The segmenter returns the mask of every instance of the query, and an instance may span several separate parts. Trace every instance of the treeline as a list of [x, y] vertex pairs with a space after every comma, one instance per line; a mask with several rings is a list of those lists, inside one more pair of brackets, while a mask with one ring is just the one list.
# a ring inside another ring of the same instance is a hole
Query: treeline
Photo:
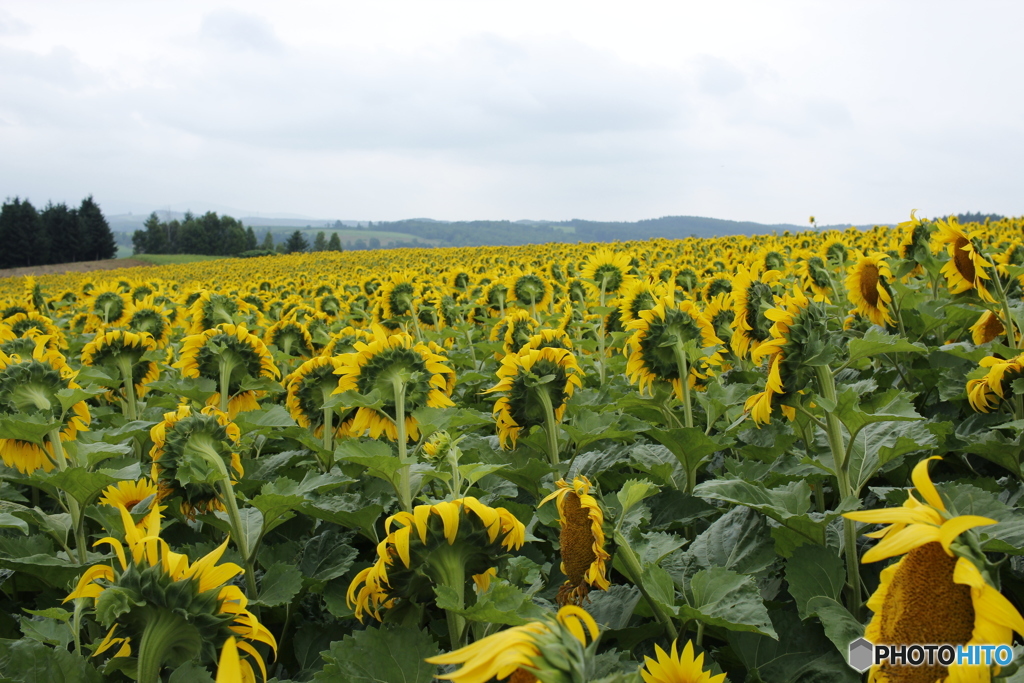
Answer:
[[55, 204], [51, 202], [40, 212], [29, 201], [16, 198], [7, 200], [0, 210], [0, 268], [10, 268], [116, 258], [117, 248], [114, 236], [100, 208], [90, 194], [77, 208], [70, 208], [64, 203]]
[[215, 212], [209, 212], [199, 217], [187, 211], [182, 220], [162, 221], [154, 211], [147, 219], [142, 230], [136, 230], [131, 238], [135, 254], [185, 254], [235, 256], [244, 252], [257, 249], [258, 241], [251, 226], [247, 228], [241, 222], [230, 216], [220, 216]]

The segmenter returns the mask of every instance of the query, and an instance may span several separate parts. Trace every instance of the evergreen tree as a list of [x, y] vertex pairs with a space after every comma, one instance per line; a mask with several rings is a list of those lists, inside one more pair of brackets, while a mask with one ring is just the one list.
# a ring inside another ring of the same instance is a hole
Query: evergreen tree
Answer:
[[304, 252], [309, 249], [309, 242], [300, 230], [295, 230], [286, 242], [286, 249], [287, 253]]
[[343, 250], [342, 247], [339, 236], [337, 232], [333, 232], [328, 242], [327, 246], [327, 250], [331, 251], [335, 251], [339, 252]]
[[177, 248], [177, 253], [190, 254], [211, 254], [210, 247], [201, 219], [197, 219], [191, 213], [186, 213], [185, 218], [178, 231]]
[[117, 245], [113, 234], [99, 207], [91, 195], [84, 199], [78, 210], [79, 230], [83, 237], [83, 243], [87, 238], [88, 251], [81, 255], [84, 260], [91, 260], [114, 259], [117, 254]]
[[44, 233], [42, 221], [37, 211], [28, 200], [22, 201], [17, 197], [12, 201], [5, 203], [0, 210], [0, 245], [4, 245], [0, 252], [0, 267], [6, 268], [36, 265], [46, 263], [49, 256], [49, 241]]
[[46, 263], [64, 263], [74, 260], [79, 239], [79, 223], [77, 213], [74, 209], [68, 209], [67, 205], [63, 203], [55, 205], [50, 202], [40, 215], [43, 228], [49, 243], [49, 254]]
[[[142, 244], [143, 250], [140, 252], [136, 244], [136, 253], [146, 253], [157, 254], [172, 253], [169, 248], [170, 247], [167, 224], [161, 222], [157, 214], [153, 211], [144, 223], [145, 230]], [[133, 234], [133, 245], [135, 245], [135, 237]]]
[[246, 228], [246, 250], [254, 250], [258, 248], [258, 241], [251, 225]]
[[312, 249], [312, 251], [317, 252], [327, 251], [327, 239], [325, 234], [323, 231], [319, 231], [316, 235]]
[[243, 224], [232, 217], [228, 216], [224, 216], [220, 219], [222, 239], [219, 250], [215, 244], [216, 253], [223, 255], [236, 255], [246, 250], [247, 246], [247, 236]]
[[272, 233], [269, 227], [262, 242], [261, 248], [267, 250], [275, 250], [275, 241]]

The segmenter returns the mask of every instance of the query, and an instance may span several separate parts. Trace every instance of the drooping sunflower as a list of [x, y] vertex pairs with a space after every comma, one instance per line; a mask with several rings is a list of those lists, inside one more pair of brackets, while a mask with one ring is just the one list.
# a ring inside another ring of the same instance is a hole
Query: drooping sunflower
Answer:
[[964, 232], [956, 218], [952, 216], [945, 220], [939, 220], [935, 222], [937, 229], [933, 236], [933, 249], [939, 251], [944, 244], [950, 259], [940, 271], [946, 278], [951, 293], [957, 294], [975, 289], [982, 301], [995, 302], [984, 281], [992, 279], [988, 272], [994, 266], [982, 254], [981, 241], [984, 236], [980, 231]]
[[419, 295], [419, 287], [414, 281], [414, 273], [395, 273], [381, 287], [378, 293], [378, 299], [380, 303], [382, 320], [393, 320], [397, 318], [413, 316], [415, 311], [415, 301]]
[[76, 374], [67, 364], [65, 358], [57, 351], [46, 347], [44, 338], [39, 338], [30, 357], [10, 356], [0, 351], [0, 413], [42, 418], [55, 425], [45, 443], [10, 438], [0, 439], [0, 455], [7, 466], [15, 468], [24, 473], [30, 473], [40, 468], [49, 473], [57, 465], [54, 441], [64, 442], [76, 439], [78, 432], [88, 430], [91, 419], [89, 409], [84, 401], [77, 402], [67, 411], [63, 410], [58, 394], [61, 390], [80, 388], [74, 381]]
[[552, 289], [544, 277], [537, 273], [529, 272], [510, 278], [510, 296], [512, 300], [529, 311], [536, 317], [538, 309], [546, 309], [551, 300]]
[[333, 356], [340, 355], [354, 351], [356, 342], [363, 341], [370, 341], [373, 337], [371, 333], [363, 329], [350, 326], [346, 326], [338, 332], [333, 335], [329, 343], [321, 350], [320, 355], [325, 356]]
[[606, 563], [611, 557], [605, 549], [605, 537], [603, 529], [604, 515], [596, 499], [589, 494], [592, 485], [585, 476], [577, 476], [570, 485], [563, 480], [556, 481], [556, 490], [541, 501], [540, 506], [554, 499], [558, 508], [560, 525], [561, 570], [568, 578], [560, 588], [556, 599], [559, 606], [568, 604], [581, 605], [586, 598], [592, 586], [605, 591], [609, 586]]
[[218, 392], [207, 400], [208, 405], [218, 405], [233, 418], [240, 412], [255, 410], [259, 408], [257, 400], [264, 392], [242, 389], [242, 383], [247, 378], [280, 378], [280, 373], [263, 341], [249, 332], [244, 324], [236, 325], [226, 323], [182, 339], [180, 360], [172, 365], [180, 369], [183, 377], [190, 378], [204, 377], [218, 382]]
[[772, 322], [764, 316], [764, 312], [775, 305], [778, 299], [774, 286], [781, 276], [780, 271], [767, 271], [755, 278], [744, 266], [740, 268], [733, 280], [733, 296], [735, 315], [733, 323], [733, 334], [730, 345], [734, 353], [740, 358], [744, 358], [760, 344], [769, 338]]
[[502, 319], [492, 327], [488, 341], [501, 343], [503, 353], [494, 353], [495, 360], [500, 360], [503, 355], [516, 353], [523, 347], [533, 334], [539, 324], [527, 311], [520, 309], [513, 309], [508, 311]]
[[[973, 515], [957, 515], [949, 510], [928, 474], [928, 461], [942, 458], [937, 456], [920, 461], [913, 469], [912, 479], [921, 502], [912, 491], [902, 507], [845, 513], [845, 517], [856, 521], [889, 526], [868, 535], [881, 540], [861, 557], [865, 563], [903, 556], [882, 571], [880, 585], [867, 604], [874, 614], [863, 636], [875, 645], [933, 644], [938, 645], [1011, 645], [1014, 632], [1024, 636], [1024, 619], [1013, 605], [1000, 593], [992, 578], [998, 576], [998, 568], [988, 562], [972, 529], [995, 524], [995, 520]], [[868, 679], [877, 683], [924, 680], [951, 683], [991, 680], [990, 667], [954, 663], [947, 668], [936, 662], [930, 666], [894, 666], [888, 663], [872, 667]]]
[[373, 337], [369, 342], [356, 341], [353, 353], [341, 356], [343, 361], [336, 372], [340, 377], [335, 393], [354, 391], [365, 395], [377, 390], [384, 404], [378, 409], [367, 407], [358, 407], [350, 428], [353, 436], [368, 434], [374, 439], [384, 434], [391, 440], [399, 440], [396, 422], [400, 402], [404, 416], [404, 428], [407, 439], [415, 441], [419, 438], [418, 422], [410, 413], [423, 406], [439, 408], [454, 406], [450, 398], [455, 371], [447, 364], [447, 358], [404, 332], [388, 335], [380, 325], [373, 325], [371, 329]]
[[579, 607], [568, 605], [560, 608], [555, 617], [516, 626], [491, 635], [455, 651], [426, 659], [428, 663], [440, 665], [462, 664], [461, 668], [451, 673], [438, 675], [437, 678], [449, 680], [455, 683], [484, 683], [494, 679], [511, 683], [538, 683], [541, 677], [546, 681], [587, 681], [595, 641], [599, 635], [599, 629], [592, 616]]
[[577, 388], [582, 388], [582, 372], [573, 354], [569, 350], [555, 348], [525, 349], [517, 354], [509, 354], [504, 357], [497, 373], [500, 382], [483, 393], [505, 392], [496, 402], [493, 411], [497, 418], [497, 429], [502, 448], [514, 448], [520, 432], [537, 425], [543, 425], [552, 430], [554, 425], [545, 424], [552, 419], [555, 424], [561, 421], [568, 401]]
[[[346, 422], [344, 417], [339, 421], [335, 421], [336, 409], [323, 407], [339, 384], [336, 374], [344, 364], [342, 356], [317, 356], [305, 362], [284, 380], [287, 391], [286, 406], [292, 416], [301, 427], [313, 429], [314, 436], [324, 439], [324, 447], [330, 451], [332, 438], [349, 435], [350, 422]], [[323, 427], [331, 423], [326, 434]]]
[[358, 573], [348, 588], [346, 600], [360, 622], [367, 613], [380, 621], [382, 609], [390, 608], [399, 600], [433, 596], [432, 586], [445, 585], [463, 594], [471, 576], [485, 573], [499, 555], [521, 548], [525, 541], [525, 526], [505, 508], [491, 508], [471, 496], [448, 502], [416, 506], [412, 512], [400, 512], [387, 518], [384, 526], [387, 537], [378, 545], [376, 563]]
[[193, 335], [198, 334], [222, 324], [234, 324], [236, 321], [235, 317], [239, 310], [239, 303], [236, 298], [212, 291], [204, 290], [189, 305], [189, 325], [188, 334]]
[[933, 227], [930, 223], [916, 217], [916, 210], [912, 210], [909, 221], [903, 222], [897, 226], [897, 230], [901, 231], [903, 237], [898, 251], [900, 258], [917, 263], [910, 275], [920, 275], [923, 271], [922, 264], [929, 258]]
[[160, 536], [161, 518], [159, 509], [153, 508], [138, 527], [124, 506], [118, 505], [123, 528], [124, 543], [110, 535], [96, 543], [109, 545], [115, 553], [116, 563], [94, 565], [84, 572], [74, 591], [64, 600], [90, 599], [97, 607], [116, 595], [119, 608], [96, 610], [96, 618], [108, 632], [93, 653], [94, 657], [112, 650], [115, 657], [131, 658], [141, 680], [160, 680], [160, 671], [196, 659], [205, 664], [218, 661], [219, 650], [228, 638], [234, 638], [246, 656], [240, 663], [241, 682], [253, 683], [257, 680], [250, 659], [255, 662], [266, 680], [266, 671], [263, 659], [251, 643], [264, 643], [276, 652], [276, 639], [246, 608], [248, 600], [240, 588], [228, 583], [244, 570], [234, 563], [218, 564], [227, 546], [227, 541], [198, 561], [190, 564], [187, 556], [173, 552]]
[[822, 257], [806, 252], [799, 257], [799, 272], [803, 287], [810, 290], [818, 297], [828, 301], [831, 294], [832, 283], [827, 265]]
[[634, 276], [630, 273], [631, 267], [630, 258], [627, 253], [614, 251], [602, 247], [588, 257], [580, 272], [580, 277], [591, 282], [591, 286], [602, 296], [615, 295], [633, 280]]
[[659, 645], [655, 645], [656, 660], [645, 655], [645, 664], [640, 673], [645, 683], [724, 683], [727, 674], [712, 675], [710, 671], [704, 669], [704, 654], [694, 657], [694, 650], [692, 642], [688, 641], [682, 652], [677, 652], [677, 641], [673, 641], [670, 653], [666, 653]]
[[493, 316], [498, 315], [504, 318], [505, 312], [505, 308], [510, 297], [509, 287], [503, 279], [497, 279], [490, 282], [485, 286], [479, 299], [477, 305], [485, 310], [487, 315]]
[[967, 381], [966, 388], [970, 405], [975, 411], [987, 413], [996, 407], [1000, 400], [1006, 400], [1013, 394], [1012, 387], [1012, 381], [1024, 376], [1024, 353], [1014, 358], [1008, 360], [992, 356], [984, 357], [979, 363], [980, 368], [990, 368], [984, 377]]
[[226, 414], [209, 405], [196, 414], [188, 405], [182, 405], [175, 411], [165, 413], [162, 421], [149, 430], [153, 445], [149, 453], [152, 463], [150, 478], [158, 484], [158, 501], [181, 497], [181, 513], [191, 519], [200, 514], [225, 509], [214, 484], [194, 482], [192, 478], [193, 469], [197, 466], [193, 454], [197, 451], [222, 459], [228, 472], [233, 472], [240, 478], [244, 472], [238, 451], [239, 429]]
[[855, 311], [877, 325], [882, 326], [895, 324], [891, 314], [892, 295], [889, 288], [889, 281], [893, 278], [884, 253], [877, 252], [855, 256], [856, 262], [850, 267], [845, 283], [850, 301], [855, 307]]
[[[648, 393], [655, 381], [664, 381], [670, 383], [677, 398], [682, 400], [684, 396], [679, 359], [679, 354], [686, 354], [686, 345], [693, 343], [700, 349], [710, 349], [723, 344], [706, 316], [690, 301], [676, 302], [667, 294], [652, 309], [639, 312], [639, 318], [627, 324], [627, 331], [633, 332], [625, 344], [624, 352], [628, 358], [626, 371], [630, 381], [638, 384], [641, 393]], [[694, 387], [698, 381], [705, 379], [713, 367], [721, 364], [720, 352], [716, 351], [703, 357], [700, 364], [689, 364], [687, 382]]]
[[723, 346], [731, 350], [730, 344], [734, 329], [733, 325], [735, 318], [735, 308], [731, 292], [720, 292], [709, 298], [703, 312], [711, 324], [716, 336], [723, 341]]
[[987, 309], [970, 328], [972, 336], [972, 340], [975, 345], [981, 345], [992, 341], [1005, 334], [1005, 329], [998, 315]]
[[541, 329], [535, 334], [531, 336], [520, 350], [527, 349], [556, 348], [572, 351], [574, 347], [571, 339], [563, 329]]

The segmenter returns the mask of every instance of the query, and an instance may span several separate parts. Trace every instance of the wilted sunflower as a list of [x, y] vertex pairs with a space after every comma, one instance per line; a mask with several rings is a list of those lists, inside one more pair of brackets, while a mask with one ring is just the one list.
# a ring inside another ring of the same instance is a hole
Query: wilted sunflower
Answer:
[[851, 266], [845, 282], [850, 302], [855, 305], [855, 311], [878, 326], [893, 325], [894, 321], [890, 313], [892, 300], [892, 295], [889, 288], [889, 281], [893, 278], [884, 254], [876, 252], [869, 254], [862, 254], [857, 257], [855, 263]]
[[519, 309], [513, 309], [508, 311], [502, 319], [492, 327], [489, 338], [490, 342], [501, 342], [503, 353], [494, 353], [495, 360], [500, 360], [503, 355], [516, 353], [523, 347], [533, 334], [539, 324], [527, 311]]
[[[988, 562], [972, 529], [981, 526], [996, 524], [995, 520], [973, 515], [956, 515], [950, 512], [929, 477], [928, 464], [934, 457], [918, 462], [911, 475], [920, 501], [911, 493], [902, 507], [845, 513], [846, 518], [861, 522], [890, 525], [868, 536], [881, 540], [861, 558], [865, 563], [903, 556], [881, 572], [881, 584], [866, 604], [875, 613], [863, 636], [875, 645], [933, 644], [938, 645], [1012, 645], [1014, 632], [1024, 636], [1024, 618], [992, 583], [999, 569]], [[990, 667], [955, 663], [951, 665], [894, 666], [886, 663], [872, 668], [869, 676], [871, 681], [941, 681], [949, 683], [990, 680]]]
[[640, 673], [645, 683], [724, 683], [727, 674], [712, 675], [710, 671], [704, 669], [704, 653], [694, 658], [694, 650], [692, 642], [688, 641], [682, 652], [677, 652], [677, 641], [673, 641], [670, 653], [666, 653], [659, 645], [655, 645], [656, 660], [645, 655], [645, 664]]
[[514, 448], [520, 432], [537, 425], [544, 425], [548, 435], [549, 459], [558, 462], [557, 427], [576, 388], [582, 388], [582, 372], [573, 354], [566, 349], [543, 348], [539, 349], [524, 349], [521, 353], [505, 355], [497, 374], [500, 382], [483, 393], [505, 392], [496, 402], [493, 411], [497, 418], [497, 429], [502, 448]]
[[[195, 659], [205, 663], [217, 662], [219, 650], [228, 638], [237, 638], [237, 645], [246, 655], [240, 666], [241, 682], [256, 683], [256, 676], [249, 659], [255, 661], [266, 680], [264, 660], [249, 641], [266, 644], [276, 652], [276, 639], [246, 608], [248, 600], [239, 588], [227, 583], [244, 571], [236, 564], [217, 564], [226, 549], [227, 541], [201, 559], [190, 564], [187, 556], [173, 552], [160, 536], [161, 512], [154, 507], [138, 527], [124, 506], [117, 505], [123, 526], [124, 544], [111, 535], [96, 542], [112, 547], [117, 563], [94, 565], [84, 572], [74, 591], [64, 600], [90, 599], [97, 608], [96, 619], [109, 631], [93, 653], [94, 657], [115, 648], [114, 657], [132, 658], [140, 681], [159, 681], [162, 669], [176, 667]], [[117, 601], [118, 608], [109, 608], [111, 598]]]
[[218, 382], [218, 391], [207, 400], [208, 405], [218, 405], [233, 418], [239, 413], [259, 409], [257, 399], [263, 392], [252, 390], [242, 390], [242, 384], [248, 378], [279, 378], [280, 374], [265, 344], [257, 337], [249, 332], [245, 325], [222, 324], [214, 328], [182, 339], [180, 360], [172, 365], [181, 370], [182, 376], [188, 378], [208, 378]]
[[773, 285], [780, 279], [781, 275], [778, 271], [766, 271], [756, 278], [741, 266], [733, 281], [733, 297], [735, 316], [733, 323], [733, 334], [730, 345], [734, 353], [740, 358], [744, 358], [760, 344], [769, 339], [772, 322], [764, 316], [764, 312], [776, 304], [777, 298]]
[[611, 557], [605, 549], [605, 537], [603, 529], [604, 515], [596, 499], [589, 494], [591, 483], [585, 476], [575, 477], [571, 486], [561, 479], [556, 482], [557, 489], [541, 501], [540, 506], [554, 498], [559, 512], [561, 556], [561, 570], [568, 578], [560, 588], [556, 599], [559, 606], [568, 604], [581, 605], [592, 587], [605, 591], [609, 586], [606, 563]]
[[0, 413], [41, 419], [53, 426], [45, 443], [10, 438], [0, 439], [0, 455], [7, 466], [15, 468], [24, 473], [30, 473], [40, 468], [49, 473], [56, 466], [64, 469], [62, 442], [76, 439], [77, 433], [88, 429], [91, 419], [87, 404], [82, 400], [64, 412], [58, 394], [61, 390], [80, 388], [73, 380], [76, 374], [67, 364], [63, 355], [55, 350], [46, 348], [44, 338], [36, 339], [36, 345], [31, 357], [9, 356], [0, 351]]
[[683, 400], [686, 394], [681, 380], [683, 371], [688, 374], [687, 382], [692, 386], [710, 371], [710, 366], [720, 365], [722, 356], [717, 352], [704, 356], [700, 367], [685, 360], [686, 346], [691, 343], [698, 349], [711, 349], [724, 343], [716, 335], [711, 323], [690, 300], [676, 303], [669, 294], [660, 299], [655, 307], [639, 312], [639, 318], [627, 324], [627, 331], [633, 332], [626, 343], [624, 351], [628, 358], [626, 372], [631, 382], [638, 383], [641, 393], [648, 393], [655, 381], [664, 381], [670, 383], [677, 398]]
[[567, 605], [560, 608], [555, 617], [512, 627], [486, 637], [458, 650], [426, 659], [428, 663], [439, 665], [462, 664], [461, 668], [454, 672], [436, 676], [457, 683], [485, 683], [491, 680], [507, 681], [511, 683], [537, 683], [541, 677], [546, 681], [586, 681], [591, 667], [595, 641], [599, 634], [598, 626], [592, 616], [579, 607]]
[[353, 391], [366, 395], [375, 391], [383, 398], [383, 405], [378, 409], [367, 407], [359, 407], [351, 425], [351, 435], [368, 434], [374, 439], [383, 434], [398, 442], [400, 429], [396, 423], [399, 411], [404, 416], [402, 432], [406, 440], [419, 440], [418, 423], [411, 413], [418, 408], [426, 406], [440, 408], [453, 406], [449, 378], [454, 378], [454, 371], [446, 362], [448, 358], [437, 353], [425, 344], [416, 342], [411, 335], [400, 333], [389, 335], [377, 324], [372, 329], [373, 339], [368, 342], [356, 342], [354, 353], [342, 355], [343, 362], [336, 371], [340, 378], [334, 393]]
[[[393, 607], [399, 599], [414, 600], [419, 597], [433, 598], [433, 586], [445, 585], [463, 596], [471, 576], [485, 573], [499, 555], [521, 548], [525, 541], [525, 526], [505, 508], [491, 508], [471, 496], [448, 502], [417, 506], [410, 512], [403, 511], [387, 518], [384, 527], [387, 536], [377, 547], [377, 558], [374, 564], [358, 573], [348, 588], [346, 600], [360, 622], [367, 613], [380, 621], [382, 609]], [[460, 642], [461, 634], [452, 632], [452, 643]], [[458, 630], [458, 623], [449, 620], [450, 631]]]
[[122, 381], [121, 397], [126, 416], [131, 420], [137, 419], [138, 415], [136, 401], [145, 395], [149, 383], [159, 378], [160, 374], [158, 365], [150, 360], [144, 360], [143, 356], [148, 351], [156, 351], [157, 345], [152, 336], [145, 332], [139, 333], [127, 332], [123, 330], [112, 330], [105, 332], [97, 333], [93, 339], [83, 347], [81, 360], [83, 365], [93, 367], [101, 366], [115, 371]]
[[[299, 425], [305, 428], [313, 428], [314, 435], [323, 439], [325, 449], [332, 450], [332, 437], [348, 436], [350, 424], [343, 419], [336, 425], [334, 419], [336, 409], [323, 407], [339, 384], [336, 373], [342, 368], [344, 362], [342, 356], [317, 356], [305, 362], [284, 380], [287, 391], [286, 407]], [[326, 424], [328, 429], [324, 430]]]
[[995, 407], [999, 401], [1013, 395], [1012, 386], [1013, 381], [1024, 376], [1024, 353], [1012, 359], [1008, 360], [992, 356], [984, 357], [979, 363], [980, 368], [990, 368], [983, 378], [969, 380], [966, 387], [970, 405], [977, 412], [989, 413]]
[[150, 476], [159, 486], [158, 500], [163, 501], [169, 498], [181, 497], [181, 513], [192, 520], [198, 514], [225, 509], [215, 485], [210, 483], [196, 483], [194, 479], [206, 481], [208, 465], [193, 455], [200, 450], [205, 456], [221, 458], [228, 472], [232, 471], [240, 478], [244, 472], [238, 452], [239, 430], [226, 414], [211, 406], [205, 407], [197, 414], [187, 405], [182, 405], [175, 411], [165, 413], [162, 421], [149, 430], [153, 445], [150, 451], [152, 466]]
[[994, 266], [982, 256], [981, 241], [983, 234], [979, 231], [965, 233], [954, 216], [935, 222], [937, 229], [933, 236], [933, 247], [937, 252], [944, 244], [951, 259], [943, 266], [941, 272], [946, 278], [951, 293], [956, 294], [974, 289], [983, 301], [994, 302], [994, 299], [983, 282], [992, 278], [986, 271]]
[[591, 282], [593, 287], [602, 297], [616, 294], [632, 281], [633, 277], [630, 273], [631, 266], [629, 254], [617, 252], [605, 248], [601, 248], [588, 257], [580, 272], [580, 277]]

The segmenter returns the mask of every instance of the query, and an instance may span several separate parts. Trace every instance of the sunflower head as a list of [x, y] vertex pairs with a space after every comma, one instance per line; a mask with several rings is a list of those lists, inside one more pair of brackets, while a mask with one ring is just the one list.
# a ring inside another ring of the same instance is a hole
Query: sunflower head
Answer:
[[581, 605], [592, 586], [605, 591], [610, 584], [607, 578], [607, 562], [611, 557], [605, 549], [605, 537], [603, 529], [604, 515], [596, 499], [589, 494], [591, 483], [586, 477], [580, 476], [574, 479], [571, 485], [562, 480], [556, 482], [556, 490], [541, 501], [540, 506], [554, 498], [558, 509], [560, 526], [561, 570], [568, 578], [559, 591], [557, 601], [559, 605], [572, 604]]
[[775, 284], [782, 275], [777, 271], [767, 271], [756, 278], [745, 269], [741, 268], [734, 279], [733, 299], [735, 308], [734, 330], [730, 345], [736, 355], [742, 358], [746, 356], [759, 345], [769, 338], [772, 323], [764, 314], [774, 306], [778, 299]]
[[490, 335], [490, 342], [501, 342], [503, 353], [495, 353], [495, 359], [500, 359], [504, 354], [517, 353], [529, 340], [537, 326], [537, 322], [528, 311], [520, 309], [513, 309], [508, 311], [504, 318], [492, 327]]
[[582, 278], [591, 282], [596, 291], [605, 295], [618, 293], [622, 288], [633, 280], [633, 276], [630, 272], [631, 268], [630, 257], [625, 253], [602, 248], [589, 256], [580, 273]]
[[163, 348], [169, 340], [171, 325], [174, 322], [170, 312], [163, 303], [158, 303], [152, 295], [139, 301], [132, 302], [129, 306], [125, 317], [124, 326], [137, 333], [147, 333], [152, 336], [158, 347]]
[[682, 651], [677, 651], [677, 641], [673, 641], [670, 652], [665, 652], [660, 645], [655, 645], [655, 659], [646, 655], [644, 666], [640, 672], [645, 683], [724, 683], [726, 674], [713, 675], [704, 668], [704, 653], [694, 657], [693, 643], [688, 641]]
[[225, 414], [210, 405], [197, 412], [184, 404], [175, 411], [166, 413], [163, 420], [151, 429], [150, 434], [153, 444], [150, 453], [152, 464], [151, 478], [158, 483], [160, 501], [176, 497], [181, 499], [181, 511], [187, 518], [194, 519], [194, 515], [224, 509], [216, 486], [225, 475], [239, 477], [244, 473], [238, 451], [239, 429]]
[[[497, 373], [499, 382], [484, 393], [501, 392], [505, 394], [496, 401], [493, 411], [497, 418], [498, 433], [503, 448], [514, 448], [521, 430], [545, 423], [546, 415], [545, 400], [550, 401], [555, 421], [560, 421], [565, 411], [567, 403], [576, 389], [582, 387], [582, 372], [573, 354], [568, 349], [550, 348], [524, 349], [519, 354], [509, 354], [504, 357]], [[547, 398], [541, 397], [539, 392], [544, 392]]]
[[551, 287], [543, 276], [536, 273], [526, 273], [511, 279], [510, 294], [512, 299], [519, 305], [528, 309], [545, 308], [551, 299]]
[[664, 286], [644, 280], [636, 280], [625, 288], [619, 300], [619, 317], [622, 324], [626, 324], [637, 319], [642, 311], [654, 308], [665, 295]]
[[945, 220], [940, 220], [935, 223], [937, 229], [932, 238], [933, 249], [937, 250], [945, 246], [950, 259], [941, 269], [941, 273], [945, 276], [951, 293], [956, 294], [974, 290], [982, 300], [992, 303], [994, 299], [988, 290], [985, 281], [991, 281], [990, 271], [994, 265], [983, 256], [983, 242], [984, 234], [980, 231], [967, 232], [959, 224], [956, 218], [952, 216]]
[[876, 325], [893, 325], [894, 321], [890, 313], [892, 300], [892, 295], [889, 284], [893, 277], [885, 255], [880, 252], [859, 255], [850, 269], [846, 281], [846, 285], [850, 301], [855, 307], [855, 311]]
[[130, 380], [134, 386], [137, 398], [144, 396], [149, 383], [159, 378], [160, 372], [156, 362], [143, 359], [144, 353], [157, 350], [157, 344], [153, 337], [146, 332], [138, 333], [118, 329], [97, 333], [93, 339], [82, 348], [82, 364], [93, 367], [102, 366], [122, 375], [122, 380], [126, 382]]
[[[292, 416], [300, 426], [314, 429], [314, 436], [321, 436], [325, 422], [324, 413], [324, 405], [338, 386], [337, 372], [342, 368], [344, 361], [341, 356], [317, 356], [305, 362], [284, 380], [287, 391], [286, 406]], [[335, 435], [342, 436], [348, 434], [348, 425], [342, 420], [341, 424], [332, 421]]]
[[980, 369], [989, 368], [983, 377], [969, 380], [966, 387], [969, 401], [971, 406], [975, 411], [987, 413], [996, 408], [1001, 401], [1008, 400], [1013, 394], [1012, 384], [1014, 380], [1024, 376], [1024, 354], [1008, 360], [994, 356], [987, 356], [979, 362]]
[[313, 340], [307, 328], [304, 324], [289, 317], [274, 324], [266, 331], [263, 340], [266, 345], [275, 345], [283, 353], [288, 356], [294, 356], [311, 357], [314, 352]]
[[120, 325], [125, 317], [130, 301], [120, 289], [112, 283], [104, 283], [103, 285], [93, 288], [89, 293], [89, 301], [88, 306], [90, 317], [90, 325], [97, 327], [107, 327]]

